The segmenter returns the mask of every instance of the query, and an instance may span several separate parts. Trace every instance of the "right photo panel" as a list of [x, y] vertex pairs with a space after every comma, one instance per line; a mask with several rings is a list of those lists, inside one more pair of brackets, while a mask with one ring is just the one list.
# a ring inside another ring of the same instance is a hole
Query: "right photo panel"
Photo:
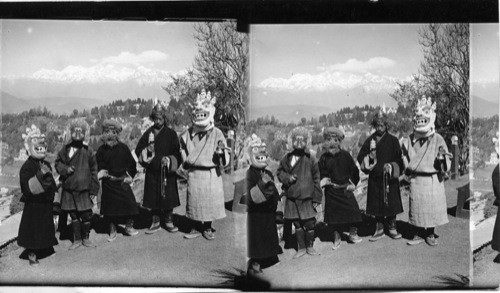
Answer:
[[500, 217], [498, 217], [499, 193], [499, 116], [499, 30], [498, 23], [492, 24], [471, 24], [471, 146], [471, 159], [470, 168], [471, 198], [470, 204], [471, 218], [471, 239], [473, 255], [473, 285], [477, 288], [498, 288], [500, 283]]
[[[470, 53], [471, 27], [467, 24], [348, 24], [252, 25], [250, 33], [250, 94], [246, 129], [249, 145], [250, 166], [247, 175], [248, 207], [248, 276], [267, 290], [344, 289], [464, 289], [472, 285], [470, 223], [471, 207], [469, 181], [471, 174], [484, 177], [485, 198], [492, 201], [491, 188], [492, 165], [486, 163], [482, 169], [471, 161], [470, 120]], [[496, 120], [483, 115], [480, 121], [491, 128], [477, 135], [494, 134], [484, 140], [484, 156], [493, 158]], [[483, 96], [486, 110], [478, 110], [483, 114], [499, 102], [493, 96]], [[486, 70], [480, 79], [496, 78], [496, 97], [498, 97], [498, 76], [488, 76]], [[490, 61], [489, 57], [481, 56], [481, 60]]]

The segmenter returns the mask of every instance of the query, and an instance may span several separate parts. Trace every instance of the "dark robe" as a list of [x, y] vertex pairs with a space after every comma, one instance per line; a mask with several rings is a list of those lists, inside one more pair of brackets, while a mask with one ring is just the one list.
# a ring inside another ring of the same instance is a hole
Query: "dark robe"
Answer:
[[[492, 248], [495, 250], [500, 252], [500, 207], [498, 210], [494, 228], [492, 243]], [[496, 200], [497, 204], [500, 200], [500, 184], [499, 165], [497, 165], [494, 170], [492, 174], [492, 181], [494, 194], [496, 198]]]
[[[171, 210], [180, 205], [177, 182], [177, 178], [176, 174], [177, 168], [182, 162], [180, 151], [179, 139], [175, 131], [165, 126], [155, 136], [154, 148], [155, 156], [149, 164], [143, 164], [146, 171], [144, 187], [144, 193], [143, 206], [152, 209], [162, 209]], [[166, 176], [167, 180], [167, 184], [165, 198], [161, 198], [161, 159], [166, 156], [170, 158], [170, 166]], [[149, 134], [153, 131], [154, 125], [143, 134], [139, 141], [135, 150], [135, 154], [140, 157], [141, 153], [148, 145]]]
[[[366, 210], [367, 214], [374, 216], [392, 216], [403, 212], [400, 190], [399, 179], [399, 170], [403, 170], [402, 150], [398, 139], [394, 136], [386, 132], [381, 139], [377, 142], [376, 149], [377, 164], [369, 173], [367, 200], [367, 206]], [[383, 168], [386, 163], [390, 163], [393, 167], [394, 176], [391, 177], [389, 181], [388, 206], [384, 204]], [[370, 141], [375, 138], [376, 134], [374, 133], [365, 141], [357, 157], [357, 161], [361, 165], [365, 156], [370, 153]]]
[[[102, 178], [102, 190], [101, 207], [100, 211], [101, 215], [110, 216], [124, 216], [135, 215], [139, 213], [138, 206], [136, 202], [135, 197], [129, 184], [125, 184], [122, 179], [115, 181], [109, 178]], [[124, 178], [127, 172], [133, 178], [137, 173], [135, 161], [128, 146], [119, 141], [115, 146], [111, 147], [106, 144], [101, 145], [97, 152], [96, 157], [99, 171], [104, 169], [108, 171], [108, 174], [118, 178]]]
[[[269, 182], [265, 185], [261, 178], [261, 172], [265, 172], [273, 179], [271, 171], [264, 169], [258, 169], [252, 166], [247, 170], [246, 177], [246, 198], [248, 207], [247, 220], [248, 250], [247, 250], [249, 258], [263, 259], [275, 256], [281, 253], [277, 231], [276, 222], [276, 214], [277, 202], [279, 198], [279, 194], [273, 181]], [[250, 196], [251, 192], [260, 192], [266, 200], [260, 203], [255, 203]]]
[[[50, 167], [50, 164], [46, 161], [36, 159], [30, 156], [20, 169], [20, 183], [22, 195], [21, 200], [24, 204], [23, 212], [19, 228], [18, 237], [17, 241], [18, 245], [27, 249], [43, 249], [51, 247], [58, 244], [55, 234], [55, 230], [52, 211], [53, 207], [53, 201], [56, 190], [56, 184], [51, 174], [47, 174], [42, 177], [40, 173], [40, 164], [44, 164]], [[41, 184], [43, 191], [42, 193], [33, 194], [29, 181], [35, 176]]]
[[[307, 220], [316, 217], [316, 211], [313, 207], [313, 203], [320, 203], [323, 195], [320, 185], [320, 177], [317, 160], [307, 152], [300, 157], [292, 168], [291, 163], [293, 153], [286, 154], [280, 162], [277, 172], [277, 176], [282, 183], [286, 198], [285, 207], [284, 218], [291, 220]], [[290, 183], [290, 177], [295, 174], [298, 178], [294, 183]]]
[[320, 158], [318, 163], [320, 172], [321, 179], [326, 178], [330, 178], [331, 182], [345, 187], [339, 188], [335, 188], [331, 185], [327, 185], [324, 190], [325, 196], [325, 210], [324, 221], [329, 224], [355, 223], [362, 221], [360, 209], [353, 192], [345, 190], [350, 181], [356, 186], [360, 180], [359, 171], [351, 155], [346, 151], [341, 149], [336, 155], [326, 151]]
[[[55, 163], [55, 167], [60, 176], [60, 180], [62, 184], [61, 209], [69, 211], [74, 210], [83, 211], [92, 209], [93, 205], [90, 195], [97, 195], [100, 187], [97, 177], [97, 163], [93, 150], [86, 145], [81, 146], [69, 159], [69, 151], [72, 145], [67, 143], [59, 152]], [[75, 170], [72, 174], [67, 175], [67, 167], [73, 166]]]

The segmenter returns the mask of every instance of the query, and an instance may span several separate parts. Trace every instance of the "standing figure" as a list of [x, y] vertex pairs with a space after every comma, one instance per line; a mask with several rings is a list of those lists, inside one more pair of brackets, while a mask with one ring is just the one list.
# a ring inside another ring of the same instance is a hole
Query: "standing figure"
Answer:
[[208, 240], [215, 240], [215, 231], [212, 227], [212, 221], [225, 218], [224, 194], [221, 169], [225, 167], [229, 162], [229, 155], [227, 151], [226, 140], [221, 130], [214, 125], [215, 104], [216, 98], [203, 90], [197, 97], [194, 103], [192, 117], [193, 125], [180, 136], [181, 154], [184, 162], [181, 171], [187, 173], [187, 194], [186, 217], [194, 221], [195, 224], [190, 233], [184, 235], [185, 239], [190, 239], [198, 237], [202, 235]]
[[[496, 198], [495, 202], [497, 206], [499, 206], [500, 200], [500, 181], [499, 166], [498, 163], [492, 174], [492, 179], [493, 191]], [[493, 233], [492, 244], [492, 248], [500, 253], [500, 207], [498, 210]], [[495, 148], [498, 156], [499, 152], [499, 146], [498, 133], [497, 131], [496, 136], [493, 140], [495, 144]]]
[[96, 247], [89, 239], [90, 232], [93, 202], [92, 199], [96, 196], [99, 191], [100, 186], [97, 177], [97, 166], [94, 151], [84, 143], [85, 134], [89, 129], [88, 124], [83, 120], [73, 120], [69, 126], [69, 131], [71, 135], [71, 141], [59, 151], [55, 164], [55, 168], [60, 175], [59, 179], [62, 183], [61, 206], [61, 210], [70, 214], [74, 240], [69, 250], [73, 250], [83, 245], [87, 247]]
[[285, 198], [286, 196], [284, 218], [293, 222], [295, 229], [295, 234], [297, 239], [298, 249], [293, 258], [299, 258], [306, 254], [314, 255], [318, 254], [313, 247], [314, 241], [314, 231], [316, 211], [316, 207], [321, 203], [322, 195], [322, 191], [320, 185], [320, 175], [317, 162], [315, 158], [306, 148], [307, 142], [310, 135], [309, 131], [303, 127], [296, 127], [291, 132], [289, 136], [289, 142], [293, 147], [293, 151], [285, 155], [281, 161], [277, 171], [277, 176], [282, 184]]
[[136, 147], [135, 152], [141, 164], [146, 170], [144, 189], [144, 195], [143, 206], [152, 210], [152, 224], [145, 234], [151, 234], [160, 230], [160, 217], [163, 216], [165, 227], [169, 232], [177, 232], [178, 228], [173, 224], [173, 209], [180, 205], [177, 183], [177, 177], [176, 172], [181, 160], [179, 140], [176, 132], [166, 125], [166, 117], [167, 111], [166, 106], [161, 103], [156, 103], [151, 113], [150, 118], [154, 123], [141, 137]]
[[333, 249], [337, 249], [340, 245], [341, 241], [341, 234], [347, 227], [349, 230], [349, 241], [352, 243], [358, 243], [363, 240], [357, 235], [357, 224], [362, 222], [361, 213], [356, 199], [353, 192], [360, 179], [359, 175], [359, 171], [351, 155], [345, 150], [341, 149], [341, 143], [344, 138], [343, 132], [337, 128], [331, 127], [324, 130], [325, 145], [326, 151], [321, 156], [318, 163], [321, 178], [320, 185], [324, 188], [325, 200], [325, 221], [329, 226], [333, 228], [334, 242]]
[[38, 258], [40, 251], [50, 248], [58, 244], [55, 233], [52, 208], [54, 197], [56, 190], [56, 185], [49, 162], [45, 161], [47, 145], [45, 141], [45, 136], [34, 124], [23, 135], [25, 149], [27, 150], [29, 157], [20, 169], [20, 184], [22, 195], [20, 201], [25, 203], [19, 229], [17, 241], [18, 245], [25, 248], [27, 251], [30, 265], [35, 265], [39, 263]]
[[418, 102], [414, 111], [414, 130], [407, 141], [407, 145], [403, 145], [403, 152], [407, 155], [408, 161], [408, 165], [405, 171], [404, 179], [410, 183], [409, 219], [409, 223], [415, 227], [414, 235], [413, 239], [408, 242], [408, 245], [415, 245], [425, 241], [428, 245], [433, 246], [438, 245], [434, 232], [434, 227], [448, 223], [446, 198], [444, 184], [444, 178], [445, 172], [449, 171], [451, 164], [450, 159], [451, 155], [442, 136], [435, 131], [436, 108], [436, 104], [432, 103], [431, 99], [424, 96]]
[[400, 173], [403, 167], [402, 152], [399, 140], [393, 135], [388, 132], [388, 122], [386, 113], [379, 113], [372, 119], [372, 126], [376, 131], [366, 139], [357, 157], [357, 160], [365, 174], [369, 174], [368, 184], [366, 213], [376, 218], [376, 228], [374, 233], [369, 240], [373, 242], [378, 240], [385, 236], [384, 231], [384, 224], [388, 227], [388, 235], [393, 239], [399, 239], [403, 236], [397, 231], [396, 222], [396, 215], [403, 212], [400, 189], [399, 179]]
[[248, 257], [250, 257], [248, 271], [250, 273], [260, 273], [262, 268], [276, 264], [279, 260], [277, 255], [282, 252], [280, 250], [276, 222], [276, 215], [277, 203], [279, 199], [279, 193], [274, 183], [274, 179], [271, 171], [266, 168], [268, 164], [267, 159], [268, 159], [266, 145], [254, 134], [247, 150], [250, 161], [250, 166], [246, 174], [246, 190], [248, 210], [247, 215]]
[[136, 167], [136, 163], [127, 145], [119, 141], [118, 136], [122, 129], [122, 127], [117, 121], [108, 119], [103, 122], [103, 133], [101, 139], [103, 143], [99, 148], [96, 155], [98, 170], [98, 179], [101, 180], [102, 188], [102, 196], [100, 213], [107, 218], [109, 225], [109, 236], [108, 241], [115, 241], [117, 232], [116, 227], [119, 221], [125, 220], [125, 234], [129, 236], [137, 235], [139, 233], [133, 228], [134, 218], [139, 212], [135, 197], [130, 186], [137, 172]]

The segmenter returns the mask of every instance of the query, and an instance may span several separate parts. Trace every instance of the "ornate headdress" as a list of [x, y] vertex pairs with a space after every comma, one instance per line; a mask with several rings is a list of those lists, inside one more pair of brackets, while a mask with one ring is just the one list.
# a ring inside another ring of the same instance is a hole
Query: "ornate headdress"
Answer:
[[66, 129], [66, 134], [65, 136], [67, 141], [71, 140], [71, 138], [73, 131], [77, 128], [81, 128], [82, 132], [84, 133], [84, 137], [83, 140], [85, 140], [89, 138], [90, 132], [90, 126], [84, 119], [80, 118], [78, 119], [73, 119], [69, 124]]
[[207, 128], [213, 127], [214, 121], [215, 109], [216, 97], [212, 96], [210, 92], [206, 92], [204, 88], [199, 95], [198, 93], [192, 106], [193, 110], [192, 115], [192, 120], [194, 125], [198, 127]]
[[36, 125], [32, 124], [31, 128], [26, 128], [26, 133], [21, 135], [24, 140], [24, 146], [29, 155], [35, 158], [42, 159], [46, 156], [46, 150], [45, 135], [41, 133], [40, 129]]
[[436, 103], [432, 102], [431, 98], [423, 96], [418, 101], [414, 109], [414, 115], [413, 119], [414, 125], [414, 132], [419, 134], [421, 136], [428, 136], [432, 135], [435, 131], [436, 107]]
[[289, 149], [293, 149], [293, 142], [297, 136], [302, 136], [306, 141], [306, 148], [312, 144], [312, 135], [310, 131], [306, 128], [301, 126], [298, 126], [291, 130], [288, 136], [287, 141], [287, 145]]

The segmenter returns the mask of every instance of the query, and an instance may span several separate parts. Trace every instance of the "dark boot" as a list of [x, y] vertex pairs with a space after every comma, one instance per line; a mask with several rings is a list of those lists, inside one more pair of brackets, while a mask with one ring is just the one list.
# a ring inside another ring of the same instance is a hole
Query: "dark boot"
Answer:
[[174, 225], [173, 220], [173, 211], [169, 210], [171, 211], [166, 211], [165, 220], [165, 226], [167, 231], [173, 233], [178, 232], [179, 228]]
[[117, 236], [117, 229], [114, 223], [112, 222], [110, 222], [109, 225], [109, 235], [108, 242], [111, 242], [115, 240]]
[[287, 249], [292, 248], [293, 246], [293, 244], [291, 240], [292, 236], [292, 222], [285, 220], [284, 223], [283, 228], [283, 232], [284, 248]]
[[74, 239], [73, 243], [69, 248], [69, 250], [73, 250], [81, 246], [82, 245], [81, 228], [81, 224], [79, 220], [73, 220], [72, 222], [72, 226]]
[[392, 219], [388, 219], [388, 226], [389, 236], [393, 239], [398, 239], [402, 238], [402, 235], [397, 231], [396, 222], [396, 218], [390, 218]]
[[87, 247], [96, 247], [96, 245], [92, 243], [90, 239], [89, 238], [90, 234], [91, 224], [90, 222], [83, 222], [82, 225], [82, 244]]
[[376, 229], [373, 235], [369, 240], [369, 241], [374, 242], [380, 239], [385, 236], [384, 231], [384, 226], [382, 222], [378, 221], [377, 221], [376, 225]]
[[153, 215], [152, 218], [152, 223], [150, 227], [145, 233], [148, 234], [153, 234], [159, 231], [161, 227], [160, 226], [160, 217], [157, 215]]
[[425, 242], [425, 236], [423, 232], [424, 228], [416, 227], [412, 230], [414, 230], [414, 235], [413, 239], [407, 242], [408, 245], [417, 245], [421, 243]]
[[362, 238], [359, 237], [357, 233], [357, 228], [353, 226], [352, 225], [349, 229], [349, 242], [354, 244], [359, 243], [362, 241]]
[[309, 230], [305, 231], [305, 236], [306, 250], [307, 254], [312, 255], [318, 255], [318, 253], [313, 247], [315, 238], [314, 237], [314, 230]]
[[302, 228], [298, 228], [295, 232], [296, 237], [298, 246], [296, 254], [292, 257], [295, 259], [304, 256], [307, 252], [307, 251], [305, 247], [305, 232]]
[[129, 236], [134, 236], [138, 234], [138, 231], [134, 229], [133, 224], [134, 226], [134, 222], [133, 219], [127, 219], [126, 221], [125, 234]]

